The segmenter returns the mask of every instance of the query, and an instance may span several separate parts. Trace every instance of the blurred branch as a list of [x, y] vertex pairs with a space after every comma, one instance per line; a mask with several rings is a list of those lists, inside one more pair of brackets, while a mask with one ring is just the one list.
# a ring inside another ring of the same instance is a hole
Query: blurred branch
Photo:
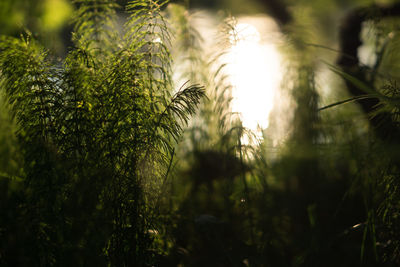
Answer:
[[284, 26], [292, 21], [292, 16], [288, 10], [288, 9], [285, 3], [280, 0], [260, 0], [260, 4], [261, 3], [266, 7], [269, 12], [269, 15], [275, 19], [280, 25], [280, 26]]
[[[356, 8], [350, 11], [343, 19], [339, 29], [339, 56], [337, 60], [337, 65], [346, 73], [358, 80], [366, 84], [373, 84], [375, 75], [368, 75], [369, 70], [361, 64], [358, 55], [358, 49], [362, 44], [361, 33], [363, 22], [378, 18], [393, 17], [400, 16], [400, 2], [386, 6], [374, 4], [367, 7]], [[370, 122], [376, 133], [381, 139], [387, 139], [390, 133], [391, 138], [395, 139], [400, 136], [400, 130], [392, 118], [390, 112], [377, 112], [380, 102], [377, 97], [362, 97], [366, 93], [349, 79], [344, 79], [347, 89], [354, 98], [350, 98], [360, 104], [363, 111], [368, 115], [375, 114], [369, 117]], [[268, 9], [269, 13], [282, 27], [291, 22], [293, 18], [284, 2], [277, 0], [259, 0]]]
[[[400, 16], [400, 2], [389, 6], [372, 5], [368, 7], [356, 8], [349, 12], [343, 19], [339, 29], [339, 42], [340, 52], [337, 61], [338, 66], [346, 73], [367, 84], [373, 84], [374, 82], [373, 77], [368, 79], [368, 69], [361, 66], [358, 56], [358, 48], [362, 45], [361, 34], [362, 26], [363, 22], [373, 19], [379, 18]], [[388, 112], [381, 112], [370, 118], [370, 122], [378, 136], [383, 139], [387, 138], [389, 133], [395, 138], [396, 136], [400, 136], [400, 131]], [[360, 98], [356, 100], [361, 106], [362, 110], [367, 114], [370, 114], [377, 110], [377, 107], [380, 102], [378, 98], [374, 97], [369, 98]], [[355, 98], [366, 94], [363, 90], [349, 80], [345, 79], [345, 83], [349, 91]]]

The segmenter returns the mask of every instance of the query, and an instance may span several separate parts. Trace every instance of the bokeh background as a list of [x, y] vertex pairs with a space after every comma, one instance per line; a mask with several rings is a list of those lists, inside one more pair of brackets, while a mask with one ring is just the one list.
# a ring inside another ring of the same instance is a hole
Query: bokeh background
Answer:
[[[102, 197], [106, 189], [92, 186], [92, 181], [83, 179], [93, 171], [99, 176], [108, 174], [97, 165], [86, 172], [72, 175], [79, 183], [62, 185], [75, 192], [58, 199], [65, 207], [67, 215], [35, 216], [36, 205], [31, 199], [34, 189], [27, 181], [29, 167], [24, 156], [29, 149], [19, 143], [18, 130], [20, 126], [2, 96], [0, 114], [0, 240], [0, 264], [6, 266], [70, 266], [74, 264], [85, 266], [396, 266], [400, 265], [399, 116], [399, 28], [400, 4], [395, 0], [187, 0], [171, 1], [160, 10], [171, 33], [170, 42], [155, 37], [150, 42], [167, 46], [171, 59], [173, 94], [187, 82], [204, 86], [207, 97], [201, 103], [168, 157], [166, 172], [160, 179], [144, 183], [143, 213], [126, 209], [127, 214], [141, 218], [146, 222], [141, 234], [126, 237], [120, 253], [114, 258], [110, 253], [113, 217], [101, 209], [106, 206]], [[50, 52], [52, 62], [59, 67], [78, 45], [72, 41], [74, 26], [81, 2], [64, 0], [0, 0], [0, 35], [17, 37], [29, 35]], [[120, 29], [129, 18], [125, 11], [128, 1], [117, 1], [116, 28]], [[38, 206], [53, 214], [55, 207], [38, 202]], [[20, 231], [28, 224], [32, 231]], [[133, 262], [128, 253], [136, 253]], [[68, 169], [60, 160], [61, 169]]]

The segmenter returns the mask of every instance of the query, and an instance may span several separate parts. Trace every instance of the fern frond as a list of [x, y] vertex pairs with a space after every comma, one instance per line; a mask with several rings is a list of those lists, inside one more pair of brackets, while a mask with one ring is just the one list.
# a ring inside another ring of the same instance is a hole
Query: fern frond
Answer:
[[46, 139], [53, 130], [52, 122], [54, 115], [52, 112], [54, 104], [54, 100], [57, 96], [56, 83], [56, 75], [55, 70], [51, 68], [47, 56], [47, 52], [28, 36], [19, 39], [4, 37], [0, 40], [0, 62], [1, 76], [6, 93], [10, 104], [20, 126], [20, 129], [26, 138], [40, 137]]
[[[115, 11], [118, 7], [114, 0], [74, 0], [73, 2], [77, 7], [75, 15], [72, 21], [74, 28], [73, 41], [75, 42], [75, 46], [86, 49], [95, 48], [103, 50], [112, 49], [115, 45], [114, 41], [116, 37], [117, 28], [115, 24], [116, 19], [116, 15]], [[104, 47], [108, 48], [104, 49]]]

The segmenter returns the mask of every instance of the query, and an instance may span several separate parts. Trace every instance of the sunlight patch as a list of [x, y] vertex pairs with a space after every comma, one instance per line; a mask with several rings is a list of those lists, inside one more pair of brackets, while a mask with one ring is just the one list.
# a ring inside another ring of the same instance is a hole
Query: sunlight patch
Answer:
[[259, 132], [259, 128], [264, 129], [268, 127], [269, 123], [269, 115], [273, 107], [275, 93], [279, 88], [280, 82], [282, 78], [281, 63], [281, 56], [274, 43], [262, 38], [264, 34], [268, 35], [268, 32], [260, 32], [257, 27], [266, 21], [259, 22], [242, 20], [243, 22], [238, 23], [230, 33], [230, 37], [231, 47], [227, 55], [227, 71], [231, 82], [233, 86], [232, 97], [233, 95], [232, 107], [232, 111], [240, 113], [243, 125], [255, 132]]

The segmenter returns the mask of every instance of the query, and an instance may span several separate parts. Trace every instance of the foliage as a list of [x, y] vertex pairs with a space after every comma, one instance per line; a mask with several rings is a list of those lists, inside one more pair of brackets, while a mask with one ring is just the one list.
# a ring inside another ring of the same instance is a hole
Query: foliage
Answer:
[[1, 260], [6, 265], [39, 265], [43, 266], [80, 264], [84, 265], [143, 266], [152, 265], [160, 253], [151, 234], [157, 227], [154, 199], [162, 193], [160, 185], [166, 173], [174, 142], [179, 138], [183, 125], [194, 112], [204, 94], [202, 87], [195, 85], [185, 85], [173, 95], [170, 67], [171, 59], [166, 45], [169, 41], [168, 31], [160, 15], [162, 3], [132, 0], [126, 9], [130, 17], [121, 34], [115, 31], [114, 3], [105, 1], [78, 1], [79, 11], [75, 20], [74, 39], [75, 46], [68, 54], [64, 62], [55, 62], [43, 48], [28, 34], [20, 38], [2, 37], [0, 63], [2, 87], [10, 107], [11, 116], [16, 118], [17, 124], [15, 133], [22, 160], [18, 167], [21, 173], [19, 179], [7, 168], [2, 169], [2, 187], [7, 207], [3, 211], [1, 226], [2, 239]]
[[[230, 109], [232, 84], [226, 73], [225, 55], [235, 37], [235, 18], [218, 14], [216, 50], [205, 54], [205, 40], [196, 28], [196, 12], [166, 1], [131, 0], [122, 8], [112, 0], [76, 0], [71, 47], [63, 59], [58, 59], [28, 30], [18, 38], [7, 36], [0, 36], [0, 265], [9, 266], [382, 266], [397, 266], [400, 261], [399, 200], [399, 92], [396, 59], [398, 55], [397, 18], [362, 17], [367, 21], [362, 27], [370, 30], [370, 39], [363, 37], [377, 60], [372, 64], [358, 62], [351, 68], [333, 64], [325, 46], [311, 43], [334, 39], [324, 29], [331, 29], [332, 9], [337, 14], [343, 7], [364, 1], [286, 1], [293, 6], [286, 9], [284, 0], [271, 13], [282, 25], [288, 62], [282, 88], [290, 93], [295, 104], [286, 140], [276, 147], [268, 136], [271, 129], [264, 129], [264, 139], [257, 139]], [[337, 77], [329, 87], [337, 91], [338, 99], [325, 98], [319, 76], [324, 70]], [[358, 104], [372, 99], [375, 104], [371, 113]], [[347, 96], [339, 89], [344, 86], [360, 94]], [[320, 20], [324, 23], [322, 32], [315, 27]]]

